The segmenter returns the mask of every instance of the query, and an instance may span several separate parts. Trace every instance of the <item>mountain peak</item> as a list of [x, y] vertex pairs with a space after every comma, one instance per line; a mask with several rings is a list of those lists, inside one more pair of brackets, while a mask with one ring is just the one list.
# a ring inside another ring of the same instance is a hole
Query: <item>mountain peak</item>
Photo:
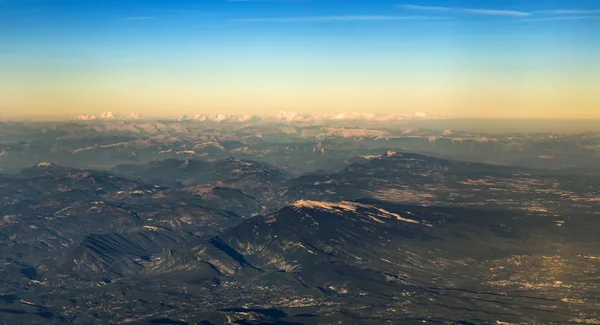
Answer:
[[59, 166], [58, 166], [50, 162], [46, 162], [42, 161], [33, 166], [27, 168], [18, 173], [19, 177], [30, 178], [35, 178], [45, 176], [50, 176], [54, 177], [65, 176], [81, 170]]
[[36, 164], [35, 167], [42, 168], [55, 167], [57, 166], [50, 162], [40, 162]]

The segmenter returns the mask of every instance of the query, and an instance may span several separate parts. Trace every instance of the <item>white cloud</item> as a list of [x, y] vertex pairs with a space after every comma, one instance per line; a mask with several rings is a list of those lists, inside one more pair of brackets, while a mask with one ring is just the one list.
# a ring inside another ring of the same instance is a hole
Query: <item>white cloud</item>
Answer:
[[600, 19], [600, 16], [556, 16], [554, 17], [533, 18], [523, 19], [519, 20], [525, 22], [537, 22], [552, 21], [569, 20], [573, 20], [594, 19]]
[[228, 120], [230, 117], [230, 115], [228, 114], [215, 114], [217, 115], [212, 115], [208, 117], [209, 120], [217, 122], [220, 122]]
[[78, 120], [86, 121], [87, 120], [93, 120], [97, 119], [97, 117], [96, 115], [92, 115], [82, 114], [80, 115], [79, 115], [75, 118]]
[[409, 20], [433, 20], [444, 19], [444, 17], [416, 16], [392, 16], [370, 15], [348, 15], [344, 16], [315, 16], [293, 17], [273, 17], [251, 18], [243, 18], [233, 19], [233, 21], [242, 22], [269, 22], [292, 23], [330, 22], [346, 22], [369, 21], [386, 21]]
[[109, 111], [110, 112], [104, 112], [100, 114], [99, 118], [104, 119], [114, 119], [115, 117], [113, 113]]
[[483, 15], [506, 16], [526, 17], [531, 15], [531, 13], [523, 11], [508, 10], [486, 9], [459, 8], [453, 7], [426, 6], [417, 5], [401, 5], [400, 7], [411, 10], [426, 11], [445, 12], [462, 13], [466, 14]]
[[[217, 113], [209, 115], [200, 114], [179, 116], [174, 120], [181, 121], [214, 122], [218, 123], [225, 122], [245, 123], [252, 122], [263, 122], [306, 123], [335, 122], [369, 121], [372, 122], [386, 122], [403, 121], [409, 119], [419, 119], [434, 118], [423, 112], [416, 112], [413, 114], [385, 114], [354, 112], [328, 113], [301, 113], [295, 112], [281, 111], [276, 113], [260, 114], [239, 114]], [[128, 114], [120, 115], [109, 111], [98, 114], [82, 114], [75, 117], [78, 120], [86, 121], [91, 120], [139, 120], [142, 118], [140, 114], [133, 112]]]
[[141, 114], [134, 112], [132, 112], [126, 115], [117, 115], [112, 112], [108, 111], [107, 112], [103, 112], [99, 114], [81, 114], [75, 117], [75, 119], [83, 121], [98, 120], [100, 119], [105, 120], [137, 120], [141, 119]]
[[298, 123], [304, 123], [332, 121], [377, 121], [386, 122], [401, 121], [412, 118], [417, 118], [421, 119], [428, 118], [427, 114], [422, 112], [418, 112], [413, 115], [393, 114], [385, 114], [363, 113], [353, 112], [331, 113], [304, 113], [281, 111], [276, 113], [258, 115], [244, 114], [246, 115], [226, 114], [221, 113], [210, 115], [203, 115], [199, 114], [192, 116], [183, 115], [177, 118], [178, 121], [191, 120], [203, 122], [203, 121], [220, 122], [248, 122], [253, 121], [258, 122], [262, 121], [264, 122], [273, 121], [289, 123], [295, 122]]
[[239, 116], [237, 117], [237, 121], [242, 122], [247, 122], [253, 119], [254, 117], [253, 115], [247, 114], [249, 115], [245, 115]]
[[587, 10], [583, 9], [570, 9], [568, 10], [546, 10], [536, 11], [536, 13], [546, 14], [557, 15], [579, 15], [596, 14], [600, 13], [600, 10], [598, 9]]
[[140, 114], [133, 112], [128, 115], [128, 119], [135, 120], [141, 119], [141, 118]]

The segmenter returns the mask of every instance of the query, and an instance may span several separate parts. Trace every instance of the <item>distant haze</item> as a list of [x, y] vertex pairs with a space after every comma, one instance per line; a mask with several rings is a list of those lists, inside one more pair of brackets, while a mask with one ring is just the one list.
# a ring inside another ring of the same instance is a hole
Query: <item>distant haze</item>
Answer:
[[533, 133], [556, 132], [595, 132], [600, 131], [600, 119], [580, 120], [582, 119], [564, 120], [534, 119], [444, 119], [442, 120], [430, 120], [413, 122], [415, 127], [421, 127], [434, 130], [459, 130], [471, 132], [498, 133]]

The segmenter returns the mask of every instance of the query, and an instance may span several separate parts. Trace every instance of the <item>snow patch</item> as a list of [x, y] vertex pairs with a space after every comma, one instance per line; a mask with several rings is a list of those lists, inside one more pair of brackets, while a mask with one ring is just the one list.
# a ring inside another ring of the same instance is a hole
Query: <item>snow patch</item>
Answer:
[[584, 258], [594, 260], [600, 260], [600, 257], [596, 256], [583, 256]]
[[383, 156], [379, 155], [365, 155], [361, 156], [361, 158], [370, 160], [373, 159], [380, 158]]
[[[330, 212], [356, 212], [358, 208], [372, 211], [365, 211], [363, 215], [379, 223], [385, 223], [378, 218], [396, 219], [398, 221], [416, 224], [422, 224], [431, 228], [431, 224], [425, 224], [413, 219], [403, 217], [396, 213], [391, 212], [377, 206], [348, 201], [336, 202], [329, 202], [306, 200], [299, 200], [292, 204], [293, 207], [298, 208], [307, 208], [320, 210]], [[372, 213], [373, 209], [376, 213]]]
[[357, 207], [355, 203], [346, 201], [340, 202], [329, 202], [306, 200], [299, 200], [291, 205], [297, 208], [305, 208], [318, 209], [328, 211], [342, 210], [355, 212]]
[[40, 162], [35, 166], [38, 167], [50, 167], [54, 165], [50, 162]]

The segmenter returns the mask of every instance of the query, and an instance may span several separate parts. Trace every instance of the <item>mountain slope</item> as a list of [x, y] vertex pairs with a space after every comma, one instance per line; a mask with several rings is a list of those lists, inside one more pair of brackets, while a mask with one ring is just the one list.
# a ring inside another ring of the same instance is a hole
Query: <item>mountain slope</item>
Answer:
[[[317, 315], [309, 324], [317, 324], [326, 315], [336, 314], [342, 319], [350, 318], [360, 322], [392, 322], [428, 320], [442, 322], [520, 322], [565, 323], [577, 318], [594, 318], [594, 309], [600, 307], [600, 301], [580, 298], [597, 296], [600, 288], [593, 278], [600, 275], [600, 259], [595, 258], [596, 246], [593, 229], [599, 222], [592, 216], [579, 216], [564, 220], [502, 210], [404, 206], [370, 200], [339, 202], [300, 201], [269, 216], [255, 218], [228, 230], [200, 245], [155, 259], [147, 268], [154, 278], [176, 273], [181, 282], [186, 278], [221, 283], [210, 290], [224, 299], [225, 307], [252, 306], [282, 310], [286, 315], [310, 313]], [[281, 317], [286, 321], [292, 321], [292, 317]], [[206, 271], [209, 264], [214, 271]]]
[[138, 178], [147, 183], [171, 186], [180, 186], [187, 187], [206, 184], [236, 188], [250, 195], [260, 199], [268, 199], [272, 197], [279, 187], [289, 176], [285, 173], [271, 166], [253, 161], [230, 158], [216, 161], [190, 160], [184, 160], [170, 159], [139, 164], [117, 166], [112, 170], [116, 173]]
[[201, 236], [209, 235], [236, 225], [266, 209], [260, 202], [236, 189], [206, 186], [173, 190], [124, 178], [105, 172], [65, 168], [48, 163], [40, 163], [16, 175], [0, 179], [0, 260], [8, 269], [0, 267], [0, 274], [16, 281], [23, 281], [28, 276], [10, 271], [12, 267], [33, 269], [36, 275], [33, 280], [57, 277], [86, 276], [90, 278], [113, 278], [135, 273], [143, 269], [137, 261], [196, 240]]
[[319, 200], [334, 201], [370, 198], [400, 203], [431, 205], [509, 207], [516, 209], [543, 212], [552, 215], [567, 213], [595, 213], [597, 206], [596, 198], [599, 194], [600, 177], [591, 176], [563, 175], [539, 170], [454, 161], [407, 153], [389, 152], [383, 155], [372, 157], [363, 163], [354, 163], [337, 173], [329, 175], [311, 175], [289, 180], [282, 186], [286, 189], [281, 193], [281, 201], [289, 203], [299, 200]]

